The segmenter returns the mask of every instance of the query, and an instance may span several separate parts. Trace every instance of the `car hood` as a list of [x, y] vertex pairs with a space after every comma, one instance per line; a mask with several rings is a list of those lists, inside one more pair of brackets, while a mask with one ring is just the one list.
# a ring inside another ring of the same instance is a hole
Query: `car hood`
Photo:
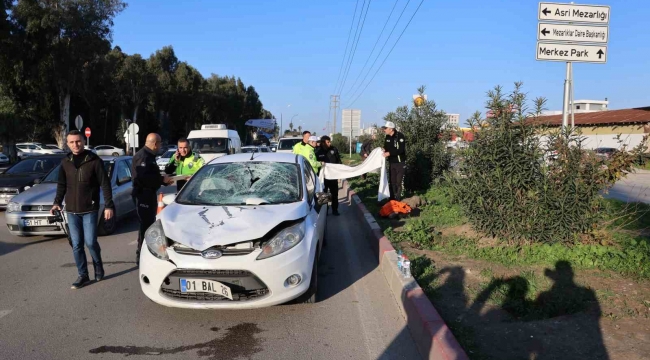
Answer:
[[206, 153], [204, 154], [199, 154], [204, 160], [206, 164], [215, 158], [218, 158], [226, 155], [228, 154], [222, 153]]
[[23, 187], [32, 184], [34, 180], [42, 177], [46, 174], [40, 173], [38, 174], [0, 174], [0, 187], [22, 188]]
[[52, 205], [56, 194], [57, 183], [43, 183], [34, 186], [28, 190], [21, 193], [17, 196], [13, 197], [11, 201], [19, 203], [22, 205], [34, 205], [45, 204]]
[[307, 215], [308, 208], [306, 204], [302, 202], [289, 204], [250, 206], [210, 206], [186, 205], [173, 203], [166, 207], [159, 217], [163, 225], [163, 229], [167, 237], [182, 244], [201, 251], [216, 245], [226, 245], [261, 238], [278, 225], [284, 221], [290, 221], [299, 219]]

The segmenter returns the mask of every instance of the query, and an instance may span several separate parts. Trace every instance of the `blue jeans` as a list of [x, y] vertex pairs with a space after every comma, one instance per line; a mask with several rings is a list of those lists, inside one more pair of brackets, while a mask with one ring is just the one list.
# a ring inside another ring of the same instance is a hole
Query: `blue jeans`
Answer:
[[94, 269], [95, 273], [95, 277], [104, 275], [103, 265], [101, 258], [101, 250], [97, 238], [97, 230], [98, 212], [93, 212], [81, 214], [77, 214], [66, 212], [67, 220], [73, 249], [73, 253], [79, 276], [88, 277], [88, 269], [86, 256], [84, 248], [84, 243], [88, 248], [93, 260]]

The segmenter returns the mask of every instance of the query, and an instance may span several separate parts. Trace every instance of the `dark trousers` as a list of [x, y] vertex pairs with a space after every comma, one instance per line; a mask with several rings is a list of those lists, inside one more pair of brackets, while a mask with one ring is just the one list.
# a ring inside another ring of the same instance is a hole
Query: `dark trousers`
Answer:
[[135, 204], [137, 214], [140, 224], [138, 235], [138, 244], [136, 254], [139, 258], [140, 251], [144, 240], [144, 236], [146, 231], [155, 221], [157, 209], [156, 191], [153, 192], [143, 192], [133, 196], [132, 197]]
[[338, 199], [338, 180], [326, 179], [324, 182], [324, 191], [327, 192], [329, 191], [331, 193], [332, 201], [332, 210], [334, 211], [338, 211], [339, 200]]
[[389, 163], [389, 183], [390, 199], [400, 201], [402, 192], [402, 184], [403, 178], [405, 174], [405, 163]]

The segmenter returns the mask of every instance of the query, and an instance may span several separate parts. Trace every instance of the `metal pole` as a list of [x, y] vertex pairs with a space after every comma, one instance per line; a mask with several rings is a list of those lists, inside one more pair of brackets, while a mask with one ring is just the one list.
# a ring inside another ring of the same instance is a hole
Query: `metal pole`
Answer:
[[566, 75], [564, 85], [563, 106], [562, 129], [564, 132], [568, 125], [568, 121], [569, 99], [569, 88], [570, 66], [570, 62], [566, 62]]
[[282, 114], [281, 112], [281, 122], [280, 131], [279, 138], [282, 137], [283, 133], [282, 132], [282, 123], [283, 119]]
[[573, 65], [574, 64], [570, 63], [570, 89], [571, 117], [571, 129], [573, 130], [575, 127], [575, 116], [574, 91], [573, 70]]

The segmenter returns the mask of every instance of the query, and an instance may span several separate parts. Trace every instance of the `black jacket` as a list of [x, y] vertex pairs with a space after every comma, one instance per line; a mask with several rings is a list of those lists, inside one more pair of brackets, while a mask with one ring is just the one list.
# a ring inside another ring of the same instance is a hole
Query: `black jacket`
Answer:
[[155, 194], [159, 188], [163, 185], [163, 178], [160, 173], [160, 169], [156, 163], [155, 155], [156, 154], [146, 147], [142, 147], [134, 156], [132, 162], [132, 167], [131, 171], [132, 175], [133, 185], [132, 195], [136, 196], [146, 192]]
[[406, 140], [403, 134], [395, 130], [393, 136], [387, 135], [385, 141], [384, 150], [390, 153], [390, 155], [388, 158], [389, 163], [404, 163], [406, 159]]
[[61, 162], [61, 166], [59, 173], [57, 189], [54, 204], [61, 206], [65, 195], [66, 211], [74, 213], [86, 213], [99, 210], [100, 197], [99, 188], [103, 191], [105, 208], [115, 209], [112, 198], [112, 190], [110, 180], [105, 171], [103, 161], [95, 154], [89, 151], [83, 150], [84, 159], [81, 163], [78, 168], [75, 166], [72, 153], [68, 154]]
[[342, 163], [338, 149], [332, 146], [328, 149], [326, 149], [322, 146], [316, 149], [316, 153], [317, 161], [321, 162], [338, 164]]
[[368, 139], [363, 142], [360, 155], [370, 155], [373, 149], [373, 144], [374, 140], [370, 139]]

